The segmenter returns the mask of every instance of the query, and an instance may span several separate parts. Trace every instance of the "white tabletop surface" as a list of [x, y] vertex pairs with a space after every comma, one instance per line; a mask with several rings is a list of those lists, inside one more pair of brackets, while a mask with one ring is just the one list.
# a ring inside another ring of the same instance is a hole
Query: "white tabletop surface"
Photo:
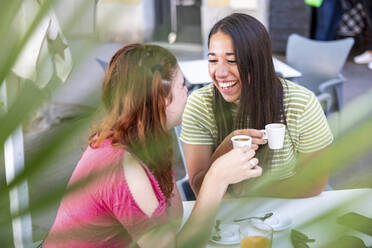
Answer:
[[[197, 84], [213, 82], [209, 75], [208, 70], [208, 60], [192, 60], [188, 61], [179, 62], [180, 67], [186, 79], [192, 84]], [[299, 77], [303, 74], [281, 61], [273, 57], [273, 60], [275, 71], [281, 74], [283, 78], [292, 78]]]
[[285, 63], [274, 57], [273, 56], [273, 61], [275, 70], [277, 73], [281, 73], [282, 77], [285, 78], [292, 78], [301, 77], [302, 75], [303, 74], [299, 71], [298, 71], [292, 67]]
[[[372, 189], [354, 189], [348, 190], [325, 191], [316, 197], [294, 199], [272, 198], [261, 198], [257, 197], [234, 199], [227, 199], [223, 201], [217, 214], [217, 219], [228, 222], [234, 219], [251, 216], [255, 216], [259, 213], [275, 211], [282, 216], [291, 218], [292, 222], [291, 226], [287, 229], [280, 231], [274, 232], [273, 248], [288, 248], [293, 247], [290, 242], [290, 233], [291, 229], [295, 229], [305, 234], [310, 238], [316, 239], [316, 242], [309, 245], [312, 247], [316, 247], [327, 242], [334, 240], [343, 232], [348, 229], [336, 223], [337, 217], [352, 211], [361, 214], [370, 218], [372, 217]], [[184, 211], [183, 224], [190, 214], [195, 201], [183, 201]], [[372, 246], [372, 237], [357, 231], [352, 231], [351, 234], [361, 238], [367, 246]], [[311, 220], [329, 212], [333, 214], [326, 219], [314, 223], [310, 223]], [[325, 223], [331, 223], [332, 227], [325, 232], [323, 228], [318, 228]], [[221, 247], [210, 242], [206, 247]], [[239, 247], [239, 245], [231, 245], [227, 247]]]

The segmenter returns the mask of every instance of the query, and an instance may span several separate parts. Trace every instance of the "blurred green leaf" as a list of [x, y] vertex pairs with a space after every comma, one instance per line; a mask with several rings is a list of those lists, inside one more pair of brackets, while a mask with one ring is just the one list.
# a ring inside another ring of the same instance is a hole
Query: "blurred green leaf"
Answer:
[[[47, 137], [32, 157], [26, 159], [25, 169], [7, 186], [3, 180], [0, 185], [0, 238], [0, 247], [12, 247], [11, 226], [12, 218], [31, 212], [42, 216], [45, 210], [60, 200], [62, 196], [79, 189], [86, 184], [93, 182], [94, 177], [86, 178], [74, 185], [67, 192], [64, 185], [52, 185], [56, 187], [47, 188], [38, 201], [31, 200], [30, 207], [12, 215], [9, 210], [9, 190], [17, 186], [26, 179], [31, 180], [44, 172], [59, 153], [64, 152], [64, 148], [69, 145], [80, 132], [87, 132], [97, 107], [93, 107], [74, 119], [60, 125], [53, 134]], [[295, 182], [296, 187], [286, 188], [277, 186], [279, 190], [297, 193], [302, 192], [310, 187], [312, 182], [323, 175], [327, 174], [330, 170], [339, 171], [345, 169], [354, 160], [371, 152], [372, 142], [371, 134], [372, 130], [372, 92], [368, 92], [363, 96], [345, 107], [342, 119], [330, 117], [331, 126], [337, 127], [335, 143], [328, 149], [299, 163], [306, 165], [304, 170], [299, 172], [303, 177]], [[12, 23], [23, 1], [19, 0], [3, 1], [0, 11], [0, 37], [7, 37], [0, 40], [0, 85], [11, 75], [11, 69], [39, 23], [54, 3], [52, 0], [45, 0], [35, 18], [30, 25], [26, 33], [21, 36], [12, 32]], [[16, 96], [16, 101], [8, 107], [8, 111], [0, 114], [0, 144], [3, 145], [6, 139], [18, 126], [31, 120], [35, 111], [48, 101], [50, 97], [61, 84], [55, 77], [46, 89], [38, 89], [33, 83], [26, 81]], [[360, 198], [356, 197], [349, 201], [303, 224], [299, 228], [308, 226], [327, 220], [331, 222], [340, 214], [341, 210], [349, 204], [359, 202]], [[326, 245], [326, 247], [365, 247], [363, 241], [349, 235], [346, 230], [338, 233], [339, 240]], [[72, 30], [76, 25], [79, 17], [84, 14], [86, 4], [90, 0], [85, 0], [80, 2], [71, 14], [63, 29], [66, 36], [72, 36]], [[73, 55], [75, 66], [79, 65], [95, 46], [95, 38], [90, 36], [91, 40], [82, 41], [82, 45]], [[209, 231], [202, 227], [198, 227], [182, 247], [194, 247], [204, 242]], [[313, 239], [298, 231], [292, 230], [291, 239], [302, 242], [302, 247], [307, 247], [309, 242], [313, 246]], [[154, 239], [159, 238], [175, 226], [170, 225], [154, 233]], [[268, 179], [261, 184], [254, 185], [252, 189], [258, 191], [273, 182]], [[329, 224], [318, 228], [331, 232]], [[156, 142], [153, 146], [160, 145]], [[0, 103], [2, 109], [4, 103]], [[4, 166], [2, 161], [0, 166]]]
[[364, 248], [368, 248], [363, 241], [363, 240], [357, 237], [348, 235], [343, 236], [337, 238], [337, 239], [333, 241], [326, 245], [320, 247], [323, 248]]
[[[11, 40], [12, 47], [5, 46], [7, 50], [6, 52], [2, 53], [3, 57], [2, 63], [0, 65], [0, 85], [3, 83], [6, 77], [15, 63], [22, 50], [27, 43], [33, 33], [42, 19], [48, 12], [53, 2], [52, 0], [45, 0], [41, 6], [33, 21], [30, 25], [26, 33], [17, 40]], [[6, 34], [12, 33], [12, 25], [9, 25]], [[15, 1], [20, 4], [22, 1]], [[9, 40], [5, 39], [7, 43]], [[1, 37], [7, 37], [6, 35]], [[1, 46], [0, 47], [4, 48], [4, 46]], [[19, 5], [17, 11], [19, 10]]]

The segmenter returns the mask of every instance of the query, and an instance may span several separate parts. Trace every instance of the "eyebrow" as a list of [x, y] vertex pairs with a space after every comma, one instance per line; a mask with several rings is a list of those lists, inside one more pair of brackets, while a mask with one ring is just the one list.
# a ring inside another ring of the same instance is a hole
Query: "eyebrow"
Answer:
[[[235, 56], [235, 53], [233, 52], [228, 52], [226, 53], [225, 54], [225, 55], [230, 56]], [[216, 54], [212, 52], [208, 53], [208, 57], [210, 54], [212, 56], [216, 56]]]

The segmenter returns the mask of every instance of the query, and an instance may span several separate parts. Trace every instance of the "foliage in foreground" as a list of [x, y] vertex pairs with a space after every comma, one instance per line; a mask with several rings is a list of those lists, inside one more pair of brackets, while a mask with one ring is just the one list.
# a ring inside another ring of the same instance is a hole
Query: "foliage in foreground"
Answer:
[[[11, 216], [9, 209], [9, 190], [16, 187], [26, 179], [30, 181], [41, 181], [46, 178], [41, 177], [55, 161], [59, 160], [59, 157], [67, 158], [62, 154], [68, 152], [65, 148], [71, 146], [82, 133], [86, 133], [99, 105], [87, 109], [75, 118], [54, 129], [43, 141], [41, 146], [37, 147], [31, 157], [27, 157], [25, 169], [10, 183], [6, 184], [3, 175], [0, 181], [0, 227], [0, 247], [12, 247], [11, 219], [31, 211], [33, 217], [41, 216], [51, 209], [55, 212], [55, 208], [65, 191], [65, 182], [58, 185], [51, 185], [43, 190], [42, 196], [36, 201], [31, 200], [29, 208]], [[293, 190], [302, 190], [307, 187], [303, 182], [313, 180], [329, 170], [336, 171], [343, 171], [355, 160], [365, 155], [371, 151], [372, 143], [371, 135], [372, 131], [372, 90], [345, 108], [341, 124], [337, 117], [330, 119], [331, 123], [338, 127], [335, 144], [328, 150], [310, 161], [306, 161], [311, 169], [305, 170], [308, 180], [299, 181]], [[0, 111], [0, 145], [3, 147], [5, 141], [14, 131], [18, 126], [22, 124], [27, 126], [37, 110], [47, 103], [52, 93], [61, 85], [55, 77], [46, 88], [40, 89], [30, 82], [24, 82], [15, 99], [6, 112]], [[21, 38], [12, 33], [10, 24], [22, 3], [22, 0], [3, 1], [3, 6], [0, 10], [0, 37], [8, 37], [0, 40], [0, 86], [12, 74], [11, 70], [19, 54], [37, 25], [53, 3], [51, 0], [45, 0], [42, 8], [27, 33]], [[330, 217], [344, 206], [337, 206], [337, 209], [332, 209], [327, 212], [306, 224], [320, 223]], [[82, 8], [78, 8], [67, 27], [72, 27], [78, 15], [82, 12]], [[84, 51], [79, 51], [79, 55], [75, 56], [75, 61], [83, 60], [85, 54], [89, 53], [89, 48]], [[1, 171], [5, 167], [3, 158], [0, 163]], [[189, 239], [190, 244], [197, 244], [198, 240]], [[326, 164], [329, 166], [321, 168], [316, 164]], [[326, 231], [328, 225], [319, 226]], [[298, 233], [292, 237], [297, 238], [302, 235]], [[348, 237], [346, 232], [338, 235]], [[308, 243], [312, 239], [308, 239], [303, 243]], [[80, 183], [90, 183], [88, 180]], [[68, 29], [64, 29], [65, 33], [68, 33]], [[343, 238], [349, 240], [353, 238]], [[87, 99], [81, 101], [89, 101]]]

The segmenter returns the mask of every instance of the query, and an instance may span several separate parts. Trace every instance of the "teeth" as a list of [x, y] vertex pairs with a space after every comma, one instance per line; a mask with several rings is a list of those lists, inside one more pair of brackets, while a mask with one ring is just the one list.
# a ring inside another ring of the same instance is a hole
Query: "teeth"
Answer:
[[238, 82], [236, 81], [230, 81], [228, 82], [220, 82], [218, 83], [221, 88], [227, 88], [232, 86], [236, 84]]

